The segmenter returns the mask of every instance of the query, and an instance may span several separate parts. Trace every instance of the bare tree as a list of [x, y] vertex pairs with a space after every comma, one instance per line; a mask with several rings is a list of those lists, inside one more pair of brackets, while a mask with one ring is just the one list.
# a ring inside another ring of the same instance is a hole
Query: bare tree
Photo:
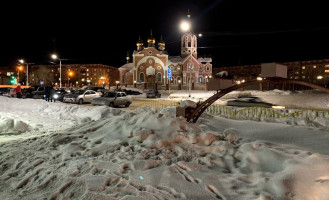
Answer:
[[49, 85], [54, 83], [55, 81], [54, 73], [52, 72], [52, 68], [51, 68], [47, 66], [36, 66], [33, 69], [32, 73], [31, 71], [31, 77], [30, 84], [33, 85], [40, 85], [40, 81], [43, 81], [44, 83], [44, 85]]

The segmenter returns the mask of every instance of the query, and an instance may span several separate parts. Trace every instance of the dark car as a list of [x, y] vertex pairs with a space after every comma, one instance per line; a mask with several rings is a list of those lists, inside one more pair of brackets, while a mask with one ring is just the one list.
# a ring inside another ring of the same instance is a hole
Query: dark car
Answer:
[[3, 87], [5, 88], [0, 88], [0, 96], [4, 95], [5, 93], [5, 95], [9, 94], [11, 88], [9, 87]]
[[69, 94], [70, 94], [71, 91], [70, 90], [66, 90], [62, 88], [58, 88], [60, 89], [55, 89], [55, 93], [54, 94], [51, 98], [55, 100], [62, 101], [63, 101], [64, 95]]
[[31, 87], [27, 88], [23, 88], [22, 91], [22, 97], [25, 98], [33, 98], [33, 91], [36, 91], [37, 89], [37, 87]]
[[263, 107], [270, 108], [274, 105], [273, 104], [265, 102], [263, 102], [260, 98], [256, 97], [239, 97], [239, 98], [232, 100], [228, 100], [227, 102], [227, 106], [245, 107]]
[[149, 98], [161, 98], [161, 94], [156, 90], [150, 90], [146, 93], [146, 97]]
[[132, 90], [128, 90], [124, 89], [123, 92], [124, 92], [128, 95], [138, 95], [143, 94], [141, 92]]
[[43, 99], [45, 96], [45, 92], [49, 90], [50, 92], [51, 87], [49, 86], [40, 86], [42, 87], [38, 87], [37, 90], [32, 92], [33, 98], [36, 99]]

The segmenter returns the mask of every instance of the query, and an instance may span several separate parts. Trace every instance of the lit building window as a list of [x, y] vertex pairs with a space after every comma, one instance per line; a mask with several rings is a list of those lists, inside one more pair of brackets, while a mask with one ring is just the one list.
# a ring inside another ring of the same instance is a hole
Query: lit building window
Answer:
[[329, 68], [329, 65], [325, 65], [326, 68]]
[[329, 70], [325, 70], [325, 73], [329, 73]]
[[157, 81], [159, 82], [163, 81], [161, 80], [162, 78], [162, 74], [161, 73], [157, 73]]
[[298, 79], [298, 76], [295, 76], [295, 79]]
[[305, 66], [302, 66], [303, 71], [305, 68]]
[[302, 76], [302, 79], [305, 79], [305, 76]]
[[315, 69], [318, 67], [315, 65], [312, 67]]
[[85, 70], [88, 71], [89, 71], [89, 69]]

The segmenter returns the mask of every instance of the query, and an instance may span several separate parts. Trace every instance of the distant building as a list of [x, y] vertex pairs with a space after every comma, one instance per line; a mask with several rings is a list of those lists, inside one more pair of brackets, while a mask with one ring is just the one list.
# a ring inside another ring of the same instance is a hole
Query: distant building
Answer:
[[[119, 68], [120, 74], [120, 83], [132, 85], [133, 83], [162, 84], [168, 83], [168, 69], [172, 68], [172, 79], [170, 80], [172, 84], [178, 84], [180, 81], [183, 85], [191, 82], [199, 84], [204, 84], [207, 78], [212, 75], [212, 58], [198, 58], [197, 49], [197, 39], [196, 35], [190, 32], [183, 34], [181, 38], [181, 56], [169, 56], [168, 52], [165, 49], [165, 43], [161, 37], [158, 43], [158, 48], [155, 47], [155, 38], [153, 37], [152, 32], [147, 40], [147, 47], [144, 47], [144, 43], [140, 37], [136, 45], [137, 49], [132, 54], [133, 58], [132, 63], [128, 63]], [[129, 60], [129, 56], [127, 60]]]
[[[69, 64], [67, 65], [62, 65], [62, 87], [79, 87], [87, 85], [98, 86], [114, 86], [116, 81], [119, 79], [119, 72], [117, 68], [110, 66], [99, 64]], [[59, 65], [33, 65], [29, 67], [29, 81], [30, 85], [38, 85], [43, 84], [47, 85], [51, 84], [59, 86], [60, 75], [59, 71], [60, 69]]]
[[12, 68], [6, 67], [1, 67], [0, 70], [0, 85], [6, 85], [11, 84], [11, 77], [14, 76], [15, 76], [15, 74]]
[[[288, 71], [287, 78], [290, 79], [300, 80], [328, 87], [329, 81], [329, 59], [325, 59], [321, 60], [298, 61], [292, 62], [282, 62], [281, 64], [288, 66]], [[261, 75], [261, 64], [256, 65], [252, 65], [236, 66], [229, 67], [213, 68], [213, 75], [215, 76], [219, 73], [223, 71], [227, 71], [229, 77], [233, 78], [235, 82], [236, 81], [246, 80], [244, 81], [254, 80]]]

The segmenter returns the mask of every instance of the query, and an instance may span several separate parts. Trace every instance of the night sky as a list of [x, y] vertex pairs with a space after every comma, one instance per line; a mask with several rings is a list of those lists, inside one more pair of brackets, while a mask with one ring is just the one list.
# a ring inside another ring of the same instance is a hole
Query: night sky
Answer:
[[170, 55], [180, 55], [180, 37], [179, 22], [186, 16], [187, 8], [191, 10], [193, 25], [193, 31], [197, 33], [202, 32], [204, 36], [198, 39], [198, 50], [199, 56], [212, 56], [214, 67], [250, 64], [257, 64], [263, 62], [278, 62], [329, 58], [329, 19], [328, 8], [323, 1], [284, 1], [264, 0], [260, 1], [240, 0], [224, 0], [212, 1], [208, 0], [190, 1], [143, 1], [139, 1], [118, 1], [115, 6], [112, 0], [107, 2], [114, 5], [108, 5], [104, 2], [92, 1], [69, 1], [64, 2], [58, 1], [39, 3], [29, 1], [25, 3], [12, 3], [1, 6], [0, 19], [1, 24], [0, 51], [0, 67], [8, 66], [13, 67], [19, 58], [25, 58], [29, 62], [40, 64], [49, 64], [49, 55], [55, 51], [63, 58], [71, 59], [65, 63], [86, 63], [105, 64], [119, 67], [124, 64], [127, 50], [131, 55], [140, 34], [145, 43], [151, 29], [158, 42], [161, 33], [166, 43], [166, 47]]

